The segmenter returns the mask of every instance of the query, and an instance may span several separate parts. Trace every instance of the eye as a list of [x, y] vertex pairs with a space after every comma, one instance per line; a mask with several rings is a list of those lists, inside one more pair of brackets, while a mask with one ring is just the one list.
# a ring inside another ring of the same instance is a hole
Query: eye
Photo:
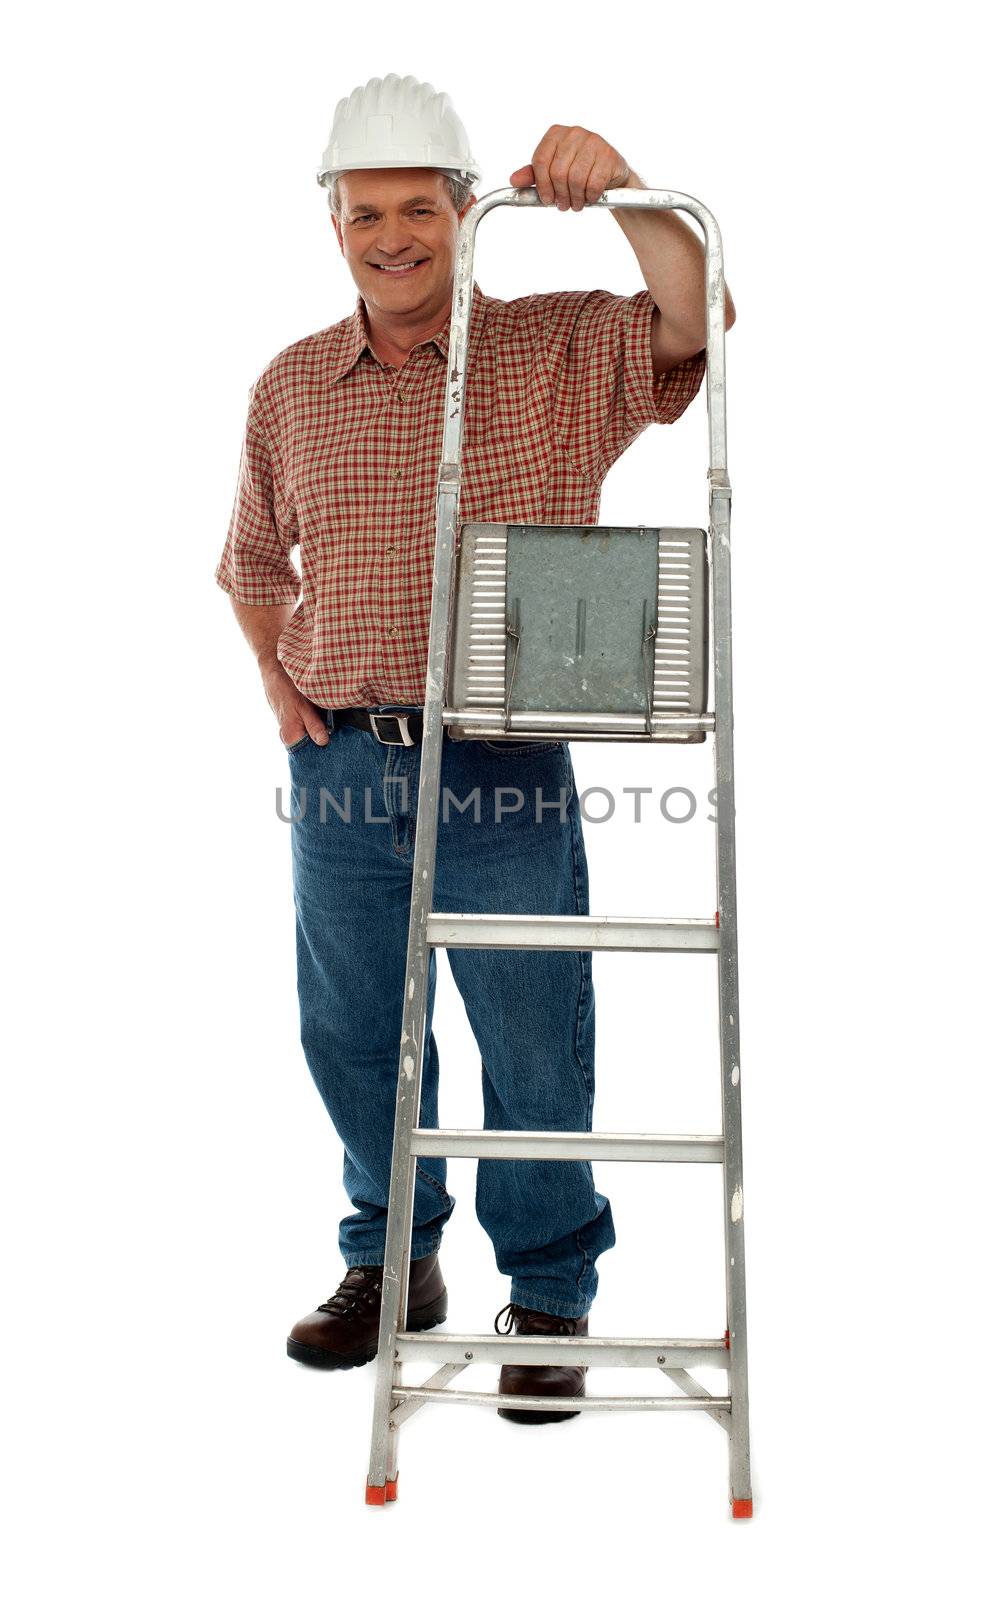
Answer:
[[414, 208], [413, 213], [412, 214], [430, 216], [434, 214], [430, 208]]
[[354, 222], [358, 223], [372, 220], [375, 214], [371, 213], [361, 215], [355, 218]]

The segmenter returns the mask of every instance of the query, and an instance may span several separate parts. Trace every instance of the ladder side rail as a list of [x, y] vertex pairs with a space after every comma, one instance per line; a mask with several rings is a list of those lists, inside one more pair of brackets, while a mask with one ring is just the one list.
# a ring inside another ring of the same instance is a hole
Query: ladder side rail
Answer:
[[377, 1350], [373, 1429], [368, 1484], [375, 1489], [396, 1477], [397, 1430], [389, 1427], [394, 1388], [401, 1380], [400, 1366], [395, 1356], [396, 1333], [406, 1322], [413, 1200], [416, 1169], [410, 1147], [412, 1131], [418, 1126], [427, 1007], [430, 951], [426, 930], [434, 882], [440, 785], [443, 687], [459, 481], [440, 478], [423, 732], [416, 811], [414, 861], [406, 963], [397, 1094], [390, 1179], [381, 1311]]
[[368, 1487], [376, 1491], [396, 1476], [399, 1430], [391, 1427], [391, 1412], [402, 1375], [395, 1339], [406, 1324], [415, 1167], [410, 1137], [418, 1125], [427, 1005], [430, 950], [426, 931], [433, 898], [443, 731], [442, 713], [455, 552], [458, 536], [459, 468], [473, 276], [473, 235], [476, 222], [465, 232], [466, 222], [492, 208], [482, 201], [461, 224], [459, 249], [454, 274], [443, 425], [443, 447], [437, 486], [436, 528], [422, 742], [415, 827], [414, 861], [406, 963], [397, 1097], [388, 1205], [383, 1288], [376, 1360], [375, 1390]]
[[730, 568], [730, 488], [711, 482], [711, 547], [715, 711], [714, 757], [717, 819], [716, 862], [719, 919], [718, 984], [723, 1151], [725, 1268], [727, 1323], [732, 1354], [731, 1375], [732, 1400], [729, 1457], [732, 1504], [750, 1507], [752, 1499], [749, 1437], [744, 1215], [740, 1066], [732, 672]]

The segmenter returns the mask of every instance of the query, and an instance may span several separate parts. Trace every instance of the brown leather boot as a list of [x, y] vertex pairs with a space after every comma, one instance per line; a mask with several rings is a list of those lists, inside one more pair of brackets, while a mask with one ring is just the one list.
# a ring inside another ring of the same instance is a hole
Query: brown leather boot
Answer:
[[[333, 1296], [294, 1326], [287, 1340], [287, 1354], [295, 1360], [326, 1368], [351, 1368], [373, 1360], [377, 1351], [383, 1275], [383, 1265], [351, 1267]], [[407, 1326], [408, 1331], [425, 1331], [444, 1321], [447, 1309], [447, 1294], [438, 1261], [437, 1252], [410, 1263]]]
[[[498, 1394], [541, 1396], [549, 1398], [577, 1398], [585, 1396], [585, 1366], [546, 1366], [502, 1365]], [[514, 1328], [516, 1335], [541, 1335], [549, 1337], [588, 1335], [588, 1316], [578, 1319], [558, 1317], [511, 1303], [499, 1312], [495, 1320], [495, 1332], [509, 1332]], [[498, 1409], [498, 1415], [514, 1422], [536, 1424], [566, 1420], [580, 1413], [574, 1410]], [[499, 1319], [507, 1312], [508, 1320], [504, 1328], [498, 1328]]]

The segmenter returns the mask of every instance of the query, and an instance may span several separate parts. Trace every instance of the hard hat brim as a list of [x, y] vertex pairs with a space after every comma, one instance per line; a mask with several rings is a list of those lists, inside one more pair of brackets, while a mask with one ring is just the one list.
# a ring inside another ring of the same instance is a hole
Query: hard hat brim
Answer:
[[340, 164], [338, 167], [317, 171], [317, 182], [321, 185], [349, 171], [406, 169], [431, 170], [449, 176], [465, 178], [476, 183], [482, 176], [481, 170], [472, 164], [459, 162], [454, 165], [435, 165], [415, 161], [413, 157], [374, 159], [370, 157]]

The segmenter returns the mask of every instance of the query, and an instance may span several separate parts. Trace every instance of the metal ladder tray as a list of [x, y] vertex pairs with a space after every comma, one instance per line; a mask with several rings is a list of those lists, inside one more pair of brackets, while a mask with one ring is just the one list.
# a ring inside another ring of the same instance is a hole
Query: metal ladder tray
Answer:
[[706, 533], [703, 529], [540, 525], [466, 524], [462, 528], [451, 617], [448, 698], [442, 719], [451, 737], [504, 739], [553, 738], [555, 731], [577, 739], [666, 739], [678, 742], [702, 742], [712, 721], [707, 715], [708, 582]]

